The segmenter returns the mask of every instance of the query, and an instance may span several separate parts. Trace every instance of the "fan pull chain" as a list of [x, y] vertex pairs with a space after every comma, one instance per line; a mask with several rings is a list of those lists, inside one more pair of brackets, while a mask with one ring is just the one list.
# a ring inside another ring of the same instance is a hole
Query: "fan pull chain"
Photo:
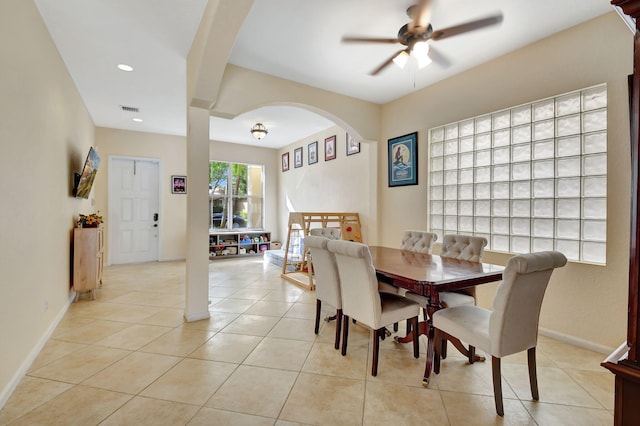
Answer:
[[413, 67], [413, 88], [416, 89], [416, 67]]

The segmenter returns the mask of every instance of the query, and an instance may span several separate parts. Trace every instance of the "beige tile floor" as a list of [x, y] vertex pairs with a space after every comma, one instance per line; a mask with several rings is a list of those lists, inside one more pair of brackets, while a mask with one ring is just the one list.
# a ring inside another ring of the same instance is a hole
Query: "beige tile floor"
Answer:
[[428, 389], [421, 386], [425, 357], [415, 360], [410, 345], [399, 345], [387, 338], [382, 345], [378, 377], [370, 376], [371, 348], [368, 330], [356, 325], [350, 328], [349, 352], [345, 358], [333, 349], [334, 323], [323, 323], [318, 337], [313, 332], [315, 295], [280, 279], [280, 268], [255, 258], [217, 260], [210, 264], [210, 319], [185, 324], [183, 318], [185, 262], [173, 262], [112, 266], [105, 269], [104, 284], [95, 301], [83, 297], [71, 307], [0, 414], [0, 425], [288, 425], [296, 424], [367, 425], [609, 425], [613, 423], [613, 376], [598, 365], [605, 356], [540, 336], [538, 350], [539, 403], [531, 400], [525, 356], [517, 355], [503, 359], [504, 418], [496, 417], [492, 393], [490, 362], [470, 364], [452, 348]]

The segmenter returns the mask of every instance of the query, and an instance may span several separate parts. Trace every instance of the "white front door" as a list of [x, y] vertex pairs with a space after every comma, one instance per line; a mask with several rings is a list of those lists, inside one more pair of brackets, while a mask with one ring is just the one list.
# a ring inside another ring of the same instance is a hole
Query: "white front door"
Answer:
[[153, 160], [124, 158], [110, 158], [109, 165], [109, 259], [111, 264], [146, 262], [159, 260], [159, 163]]

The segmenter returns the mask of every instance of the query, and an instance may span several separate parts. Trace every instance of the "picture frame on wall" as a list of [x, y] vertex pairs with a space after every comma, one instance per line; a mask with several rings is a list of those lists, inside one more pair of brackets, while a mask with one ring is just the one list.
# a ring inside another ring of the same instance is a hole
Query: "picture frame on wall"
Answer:
[[326, 138], [324, 141], [325, 161], [327, 161], [332, 160], [336, 158], [336, 137], [334, 134], [333, 136]]
[[412, 185], [418, 185], [418, 179], [417, 175], [418, 165], [417, 139], [417, 131], [409, 134], [394, 138], [388, 140], [388, 187]]
[[298, 168], [303, 166], [303, 149], [304, 148], [300, 147], [294, 150], [294, 168]]
[[183, 175], [171, 175], [171, 192], [174, 194], [187, 194], [187, 177]]
[[356, 141], [348, 132], [346, 135], [346, 154], [347, 156], [359, 153], [360, 151], [360, 142]]
[[282, 172], [285, 172], [289, 170], [289, 152], [285, 152], [287, 153], [282, 154]]
[[310, 143], [308, 146], [308, 163], [309, 165], [314, 164], [318, 162], [318, 157], [317, 153], [318, 147], [318, 142], [317, 141]]

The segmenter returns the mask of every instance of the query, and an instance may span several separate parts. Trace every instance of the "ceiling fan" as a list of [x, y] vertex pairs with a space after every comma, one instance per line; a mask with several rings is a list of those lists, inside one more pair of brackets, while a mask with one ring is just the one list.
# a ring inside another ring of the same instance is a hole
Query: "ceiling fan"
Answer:
[[346, 43], [368, 43], [401, 44], [405, 47], [394, 54], [369, 74], [376, 75], [393, 62], [402, 68], [411, 55], [418, 61], [418, 67], [422, 68], [430, 63], [433, 59], [444, 65], [448, 62], [445, 57], [432, 48], [426, 41], [432, 40], [436, 41], [446, 38], [500, 23], [503, 19], [502, 12], [490, 16], [439, 30], [434, 31], [430, 22], [431, 6], [432, 0], [421, 0], [416, 4], [411, 6], [406, 10], [411, 21], [400, 28], [396, 38], [382, 38], [351, 36], [343, 36], [342, 41]]

